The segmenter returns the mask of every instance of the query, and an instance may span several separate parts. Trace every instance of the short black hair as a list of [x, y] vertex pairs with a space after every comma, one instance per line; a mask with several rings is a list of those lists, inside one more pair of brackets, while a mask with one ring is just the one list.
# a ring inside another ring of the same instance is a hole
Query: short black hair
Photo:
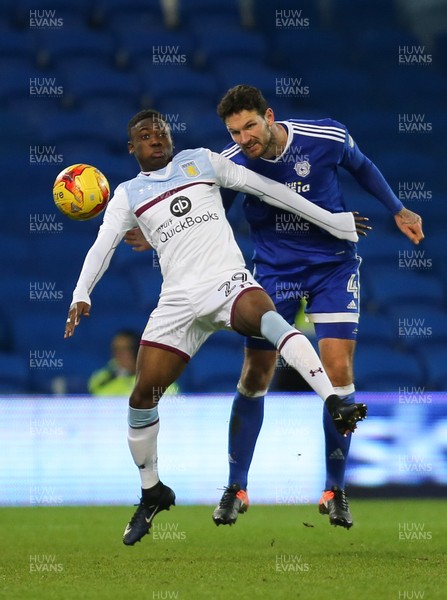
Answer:
[[229, 89], [218, 104], [217, 109], [218, 116], [224, 121], [231, 115], [239, 113], [244, 110], [250, 111], [254, 110], [260, 115], [264, 115], [269, 106], [261, 91], [257, 88], [250, 86], [241, 84]]
[[165, 120], [162, 114], [158, 111], [154, 109], [143, 109], [132, 117], [128, 123], [128, 127], [127, 128], [129, 140], [131, 139], [131, 132], [132, 128], [136, 126], [140, 122], [146, 119], [153, 119], [153, 121], [161, 121], [167, 125], [168, 125]]

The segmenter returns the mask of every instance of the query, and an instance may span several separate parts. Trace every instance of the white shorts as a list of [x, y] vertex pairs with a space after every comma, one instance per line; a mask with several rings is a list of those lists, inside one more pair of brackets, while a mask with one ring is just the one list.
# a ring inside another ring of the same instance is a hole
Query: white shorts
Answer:
[[237, 299], [246, 292], [253, 289], [263, 289], [254, 279], [251, 273], [246, 269], [239, 269], [224, 274], [220, 274], [219, 278], [196, 287], [192, 290], [168, 289], [163, 289], [157, 306], [151, 314], [141, 339], [141, 344], [162, 348], [176, 353], [181, 356], [187, 361], [196, 354], [202, 345], [211, 334], [221, 329], [233, 329], [233, 310]]

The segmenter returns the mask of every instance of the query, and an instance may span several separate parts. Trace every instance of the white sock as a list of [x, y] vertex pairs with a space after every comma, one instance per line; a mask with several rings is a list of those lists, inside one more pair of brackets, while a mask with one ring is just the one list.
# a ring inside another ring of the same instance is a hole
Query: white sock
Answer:
[[277, 348], [281, 355], [289, 365], [296, 369], [305, 380], [324, 401], [329, 396], [335, 393], [332, 385], [317, 354], [312, 345], [305, 335], [295, 330], [296, 331], [284, 333], [278, 341]]
[[141, 486], [144, 490], [150, 488], [157, 484], [159, 480], [157, 462], [157, 440], [159, 428], [159, 421], [156, 422], [149, 426], [141, 428], [136, 428], [128, 427], [128, 443], [133, 459], [139, 470], [141, 481]]

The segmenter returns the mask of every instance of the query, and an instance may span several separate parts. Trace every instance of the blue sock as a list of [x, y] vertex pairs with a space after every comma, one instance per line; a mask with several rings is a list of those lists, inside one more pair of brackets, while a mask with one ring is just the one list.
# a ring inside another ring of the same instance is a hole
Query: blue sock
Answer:
[[[345, 474], [352, 434], [350, 433], [345, 437], [336, 431], [334, 424], [326, 406], [324, 406], [323, 413], [323, 425], [325, 437], [326, 482], [324, 490], [328, 490], [337, 485], [340, 489], [344, 489], [345, 485]], [[354, 392], [347, 395], [339, 396], [350, 403], [354, 403]]]
[[229, 479], [228, 484], [238, 483], [242, 489], [247, 490], [248, 471], [252, 460], [257, 439], [262, 425], [264, 413], [264, 396], [252, 398], [244, 395], [237, 391], [234, 397], [230, 419], [228, 444], [229, 462]]

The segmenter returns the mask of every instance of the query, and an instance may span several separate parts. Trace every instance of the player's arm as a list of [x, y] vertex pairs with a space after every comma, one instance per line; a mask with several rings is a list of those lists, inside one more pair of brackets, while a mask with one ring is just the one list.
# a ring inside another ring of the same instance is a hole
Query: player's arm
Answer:
[[90, 295], [94, 287], [107, 269], [114, 252], [126, 231], [135, 225], [135, 218], [128, 207], [124, 191], [118, 188], [114, 196], [110, 201], [105, 213], [103, 222], [94, 243], [86, 255], [73, 295], [66, 322], [64, 338], [72, 337], [76, 327], [80, 322], [81, 317], [88, 317], [90, 313]]
[[347, 135], [347, 140], [345, 144], [344, 151], [340, 164], [352, 174], [362, 188], [380, 201], [393, 215], [397, 226], [413, 243], [417, 244], [425, 238], [422, 229], [422, 220], [419, 215], [405, 208], [403, 204], [396, 196], [380, 171], [375, 164], [360, 151], [358, 147], [349, 135]]
[[210, 151], [209, 156], [217, 177], [218, 185], [257, 196], [263, 201], [276, 207], [296, 214], [324, 229], [339, 239], [345, 239], [355, 242], [359, 240], [356, 230], [356, 223], [352, 213], [343, 212], [334, 214], [312, 203], [286, 186], [234, 163], [228, 159]]
[[139, 227], [134, 227], [126, 232], [124, 238], [124, 242], [132, 247], [132, 251], [141, 252], [151, 249], [152, 247], [148, 241], [147, 241]]

